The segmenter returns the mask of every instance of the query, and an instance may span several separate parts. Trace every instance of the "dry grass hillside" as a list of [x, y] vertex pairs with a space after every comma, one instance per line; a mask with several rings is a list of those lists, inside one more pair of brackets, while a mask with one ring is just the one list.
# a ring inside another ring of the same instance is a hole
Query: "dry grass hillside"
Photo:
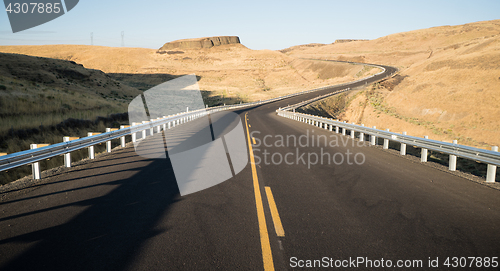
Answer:
[[60, 60], [14, 54], [0, 53], [0, 123], [0, 136], [10, 129], [18, 129], [33, 128], [43, 125], [53, 125], [69, 118], [84, 119], [92, 119], [98, 116], [104, 116], [114, 113], [121, 113], [126, 112], [129, 101], [142, 92], [112, 79], [102, 71], [87, 69], [77, 63]]
[[361, 75], [375, 73], [375, 69], [367, 71], [361, 66], [342, 63], [330, 63], [295, 59], [277, 51], [265, 50], [251, 50], [240, 44], [233, 44], [201, 49], [178, 49], [160, 54], [155, 50], [139, 48], [119, 48], [95, 46], [63, 45], [31, 46], [0, 46], [0, 52], [15, 53], [74, 61], [88, 68], [100, 70], [119, 80], [132, 86], [144, 90], [170, 79], [174, 76], [194, 73], [200, 77], [199, 84], [201, 89], [206, 91], [207, 99], [210, 104], [216, 104], [265, 99], [312, 88], [354, 80]]
[[381, 128], [389, 128], [393, 131], [406, 131], [410, 134], [418, 136], [428, 135], [432, 138], [449, 141], [456, 139], [462, 144], [488, 148], [492, 145], [500, 145], [500, 20], [495, 20], [455, 26], [444, 26], [395, 34], [369, 41], [361, 41], [312, 47], [297, 47], [285, 53], [291, 57], [333, 59], [393, 65], [401, 69], [400, 75], [394, 78], [370, 87], [363, 92], [350, 96], [348, 108], [339, 117], [343, 119]]
[[[29, 149], [31, 143], [47, 143], [52, 144], [62, 142], [63, 136], [72, 136], [85, 137], [89, 131], [104, 132], [106, 127], [118, 128], [120, 124], [128, 123], [126, 111], [129, 103], [135, 96], [140, 95], [141, 91], [120, 83], [101, 71], [88, 69], [79, 64], [70, 61], [13, 54], [0, 53], [0, 153], [12, 153]], [[24, 166], [12, 170], [0, 172], [0, 185], [30, 174], [30, 166]], [[41, 161], [43, 169], [61, 165], [62, 157], [56, 157], [47, 161]], [[82, 150], [74, 153], [73, 159], [80, 159], [86, 156], [86, 152]], [[102, 146], [96, 146], [98, 151], [102, 151]]]

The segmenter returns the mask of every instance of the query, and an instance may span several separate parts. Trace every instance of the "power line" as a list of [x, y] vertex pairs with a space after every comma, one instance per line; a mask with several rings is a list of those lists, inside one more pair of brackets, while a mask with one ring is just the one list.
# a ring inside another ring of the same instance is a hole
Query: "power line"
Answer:
[[125, 46], [124, 39], [124, 31], [122, 31], [121, 34], [121, 46], [124, 47]]
[[91, 45], [93, 45], [93, 33], [92, 31], [90, 35], [91, 39]]

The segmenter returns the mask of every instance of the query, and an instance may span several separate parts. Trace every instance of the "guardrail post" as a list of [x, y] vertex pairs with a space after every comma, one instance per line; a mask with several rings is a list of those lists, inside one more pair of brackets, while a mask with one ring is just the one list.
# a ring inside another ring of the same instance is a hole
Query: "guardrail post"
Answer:
[[[372, 146], [375, 146], [376, 144], [376, 136], [372, 134], [371, 136], [370, 134], [370, 142]], [[376, 129], [376, 126], [371, 127], [374, 129]]]
[[330, 124], [329, 127], [329, 131], [333, 131], [333, 124]]
[[[352, 129], [351, 128], [350, 134], [352, 139], [356, 138], [355, 137], [355, 131]], [[354, 121], [352, 124], [355, 125]]]
[[131, 135], [132, 141], [134, 144], [137, 140], [137, 132], [133, 132]]
[[[496, 171], [497, 167], [496, 165], [492, 165], [488, 164], [487, 171], [486, 182], [493, 183], [495, 182], [496, 175]], [[490, 149], [493, 151], [498, 152], [498, 146], [494, 146]]]
[[[405, 143], [401, 143], [400, 154], [404, 156], [405, 154], [406, 156], [406, 145]], [[408, 134], [406, 132], [402, 132], [403, 136], [404, 135]]]
[[[95, 157], [94, 147], [93, 145], [88, 147], [89, 155], [89, 159], [94, 159]], [[94, 133], [90, 132], [87, 134], [89, 137], [93, 135], [93, 134]]]
[[[126, 136], [122, 136], [120, 139], [121, 147], [125, 147], [126, 142], [125, 137]], [[121, 129], [127, 128], [131, 126], [127, 125], [121, 125], [120, 128]]]
[[[427, 162], [428, 150], [429, 149], [422, 148], [421, 151], [421, 162]], [[428, 138], [427, 134], [425, 137], [424, 135], [424, 139], [428, 139]]]
[[[346, 134], [346, 129], [344, 126], [342, 129], [342, 135], [345, 136]], [[346, 121], [343, 122], [346, 123]]]
[[[146, 137], [146, 133], [147, 129], [143, 129], [145, 130], [142, 130], [142, 139], [145, 139]], [[143, 124], [147, 123], [147, 121], [142, 121]]]
[[[108, 153], [111, 152], [111, 140], [107, 141], [106, 142], [106, 150]], [[111, 128], [106, 128], [106, 132], [111, 132]]]
[[[67, 167], [71, 167], [71, 152], [70, 154], [69, 152], [64, 154], [64, 166]], [[69, 140], [69, 136], [65, 136], [64, 138], [63, 136], [63, 142], [68, 142]]]
[[[364, 140], [364, 133], [362, 132], [361, 131], [359, 135], [359, 139], [362, 143]], [[362, 124], [360, 125], [364, 127], [364, 124]]]
[[[89, 147], [89, 159], [95, 159], [95, 154], [94, 145], [90, 146]], [[88, 135], [88, 136], [92, 136], [97, 134], [95, 133], [89, 132]]]
[[[389, 145], [389, 139], [384, 138], [383, 149], [388, 149]], [[387, 132], [391, 131], [389, 130], [391, 129], [386, 129]]]
[[[70, 166], [71, 168], [71, 155], [68, 151], [68, 153], [64, 154], [64, 166], [69, 168]], [[63, 142], [68, 142], [70, 141], [70, 137], [65, 136], [64, 138], [63, 136]]]
[[[452, 171], [456, 171], [457, 157], [457, 156], [450, 154], [449, 157], [449, 170]], [[457, 144], [457, 140], [453, 140], [453, 144]]]
[[[34, 162], [36, 163], [32, 163], [32, 175], [33, 179], [37, 180], [40, 179], [41, 174], [39, 162]], [[35, 149], [37, 148], [37, 144], [30, 144], [30, 149]]]
[[[134, 144], [137, 140], [137, 132], [133, 132], [132, 134], [131, 132], [132, 142], [134, 142]], [[138, 123], [133, 122], [132, 123], [131, 125], [134, 126]]]
[[337, 126], [339, 125], [335, 126], [335, 131], [338, 135], [339, 131], [339, 126]]

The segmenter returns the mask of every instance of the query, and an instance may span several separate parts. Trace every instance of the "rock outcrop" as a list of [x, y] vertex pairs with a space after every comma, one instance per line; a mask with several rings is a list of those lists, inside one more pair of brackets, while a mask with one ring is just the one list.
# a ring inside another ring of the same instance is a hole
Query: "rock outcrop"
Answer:
[[216, 46], [224, 45], [229, 44], [240, 44], [240, 39], [236, 36], [217, 36], [215, 37], [209, 37], [193, 39], [186, 39], [169, 42], [163, 45], [158, 51], [158, 53], [174, 49], [195, 49], [210, 48]]
[[370, 41], [367, 39], [338, 39], [333, 43], [344, 43], [358, 41]]

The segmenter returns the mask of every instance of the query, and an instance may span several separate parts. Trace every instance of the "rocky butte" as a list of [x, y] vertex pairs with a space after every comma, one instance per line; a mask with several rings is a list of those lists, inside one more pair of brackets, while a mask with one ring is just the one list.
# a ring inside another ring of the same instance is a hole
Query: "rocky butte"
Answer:
[[367, 39], [338, 39], [333, 43], [344, 43], [358, 41], [370, 41]]
[[217, 36], [213, 37], [208, 37], [192, 39], [186, 39], [178, 40], [166, 43], [156, 52], [163, 53], [168, 50], [177, 49], [194, 49], [211, 48], [215, 46], [230, 44], [239, 44], [240, 40], [238, 36]]

